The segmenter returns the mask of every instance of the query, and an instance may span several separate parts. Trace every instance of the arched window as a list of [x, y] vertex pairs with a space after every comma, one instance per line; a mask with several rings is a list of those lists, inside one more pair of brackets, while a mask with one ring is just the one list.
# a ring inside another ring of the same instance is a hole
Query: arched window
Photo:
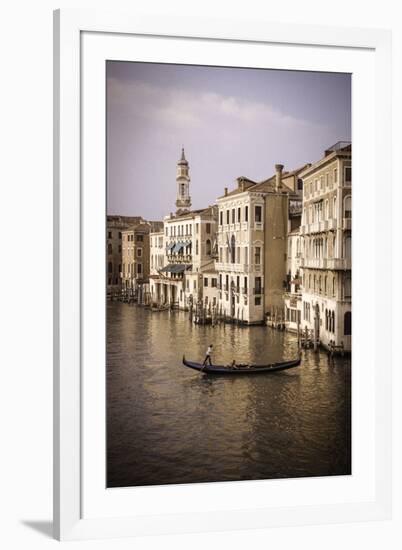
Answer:
[[335, 276], [333, 276], [332, 283], [332, 296], [335, 296]]
[[329, 310], [325, 309], [325, 329], [328, 330], [328, 311]]
[[331, 332], [335, 333], [335, 315], [334, 311], [332, 311], [331, 318], [331, 323], [332, 327], [330, 328], [332, 328]]
[[113, 267], [112, 262], [109, 262], [108, 265], [108, 272], [110, 275], [113, 271]]
[[236, 236], [232, 235], [231, 240], [231, 263], [235, 263], [236, 261], [236, 244], [235, 237]]
[[351, 218], [352, 216], [352, 211], [351, 196], [346, 196], [344, 200], [344, 218]]
[[206, 242], [206, 253], [207, 255], [211, 255], [211, 241], [208, 239]]
[[327, 292], [327, 274], [324, 278], [324, 293], [326, 296]]
[[352, 325], [351, 312], [349, 311], [344, 314], [344, 335], [351, 335], [352, 331]]

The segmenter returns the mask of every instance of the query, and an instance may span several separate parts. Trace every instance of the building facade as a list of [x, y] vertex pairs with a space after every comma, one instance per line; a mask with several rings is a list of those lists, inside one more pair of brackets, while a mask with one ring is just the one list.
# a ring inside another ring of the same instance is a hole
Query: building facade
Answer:
[[352, 259], [352, 155], [351, 144], [347, 142], [339, 142], [325, 151], [325, 156], [302, 172], [303, 184], [303, 213], [300, 234], [303, 240], [303, 251], [301, 259], [301, 265], [303, 281], [302, 288], [302, 316], [301, 323], [304, 330], [310, 331], [314, 339], [326, 347], [339, 346], [347, 351], [351, 350], [352, 316], [351, 318], [352, 290], [351, 263]]
[[[152, 302], [157, 305], [168, 305], [184, 309], [198, 308], [204, 301], [204, 283], [203, 274], [208, 271], [214, 270], [214, 265], [216, 246], [217, 216], [217, 206], [212, 206], [198, 210], [190, 210], [191, 202], [189, 186], [189, 165], [183, 150], [178, 165], [176, 180], [177, 185], [176, 214], [172, 213], [164, 219], [164, 226], [163, 235], [164, 249], [163, 266], [159, 269], [154, 267], [150, 281], [150, 290]], [[160, 248], [158, 252], [153, 249], [153, 255], [160, 254]], [[208, 292], [208, 300], [212, 298]]]
[[149, 242], [150, 236], [150, 225], [147, 223], [141, 223], [123, 231], [122, 232], [122, 272], [121, 274], [123, 290], [130, 291], [139, 295], [139, 301], [143, 302], [146, 294], [148, 290], [146, 286], [149, 282], [150, 270], [150, 246]]
[[107, 292], [113, 292], [121, 290], [122, 286], [121, 274], [122, 270], [122, 232], [129, 227], [140, 223], [143, 221], [141, 217], [137, 216], [134, 217], [124, 216], [107, 215], [106, 232], [106, 274]]
[[276, 165], [276, 174], [268, 179], [258, 183], [243, 177], [237, 179], [237, 188], [230, 192], [226, 189], [224, 195], [218, 199], [219, 214], [218, 233], [218, 245], [219, 257], [216, 267], [218, 274], [219, 310], [226, 318], [249, 324], [263, 323], [267, 317], [283, 316], [284, 287], [286, 279], [286, 251], [290, 204], [296, 202], [301, 202], [302, 192], [300, 179], [297, 175], [302, 169], [291, 172], [283, 172], [283, 165]]
[[165, 257], [164, 246], [164, 232], [162, 227], [162, 231], [151, 232], [149, 236], [150, 240], [150, 276], [157, 276], [161, 270], [164, 266]]

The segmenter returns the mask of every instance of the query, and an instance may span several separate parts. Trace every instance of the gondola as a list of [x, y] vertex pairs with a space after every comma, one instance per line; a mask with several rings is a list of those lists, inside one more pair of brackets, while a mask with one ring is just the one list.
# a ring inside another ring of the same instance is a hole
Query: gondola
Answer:
[[301, 362], [301, 358], [300, 355], [297, 359], [286, 361], [273, 363], [265, 365], [243, 364], [236, 365], [235, 367], [222, 365], [209, 365], [203, 366], [202, 364], [186, 360], [184, 355], [183, 358], [183, 364], [188, 367], [207, 374], [239, 375], [248, 374], [256, 374], [277, 372], [299, 366]]

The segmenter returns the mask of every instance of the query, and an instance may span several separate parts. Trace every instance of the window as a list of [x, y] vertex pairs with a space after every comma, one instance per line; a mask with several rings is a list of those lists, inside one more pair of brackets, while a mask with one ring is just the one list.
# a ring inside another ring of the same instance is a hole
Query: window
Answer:
[[143, 240], [143, 235], [137, 235], [136, 237], [136, 241], [139, 242], [143, 242], [144, 238]]
[[121, 253], [122, 251], [122, 247], [120, 244], [118, 247], [118, 252]]
[[108, 271], [109, 275], [111, 272], [112, 274], [113, 268], [112, 262], [109, 262], [108, 265]]
[[212, 278], [211, 281], [211, 287], [212, 287], [216, 288], [217, 286], [217, 280], [216, 278]]
[[208, 239], [206, 242], [206, 253], [207, 255], [211, 255], [212, 249], [211, 245], [211, 241]]
[[193, 289], [196, 290], [197, 286], [197, 282], [195, 279], [193, 282]]
[[208, 287], [208, 278], [205, 277], [204, 280], [204, 287]]
[[223, 225], [223, 211], [220, 211], [220, 225]]
[[118, 232], [118, 237], [121, 241], [122, 237], [122, 233], [120, 232]]
[[260, 265], [261, 261], [261, 247], [255, 247], [255, 263], [256, 265]]
[[245, 206], [245, 222], [248, 222], [248, 206]]
[[112, 248], [112, 244], [109, 243], [108, 246], [108, 253], [109, 255], [112, 254], [113, 250]]
[[237, 210], [237, 220], [239, 224], [241, 221], [241, 209], [240, 206]]
[[110, 230], [108, 233], [108, 238], [111, 239], [112, 237], [112, 233]]
[[235, 222], [235, 209], [232, 209], [232, 224], [236, 223]]
[[198, 255], [199, 251], [198, 242], [198, 238], [196, 241], [196, 253], [195, 251], [196, 255]]
[[260, 306], [261, 304], [261, 298], [262, 297], [259, 296], [255, 297], [255, 304], [256, 306]]
[[233, 235], [232, 234], [230, 246], [231, 259], [231, 263], [235, 263], [236, 261], [236, 249], [235, 236]]
[[344, 177], [345, 183], [345, 185], [349, 185], [351, 184], [352, 176], [352, 168], [350, 167], [345, 167]]
[[262, 220], [262, 207], [260, 206], [255, 206], [255, 221], [256, 223], [260, 223]]
[[344, 314], [344, 335], [351, 335], [352, 333], [352, 325], [351, 312], [349, 311]]
[[344, 218], [351, 218], [352, 216], [351, 195], [344, 198]]
[[303, 180], [300, 178], [298, 178], [297, 181], [297, 188], [298, 190], [302, 190], [303, 188]]
[[244, 262], [247, 266], [248, 264], [248, 247], [245, 247], [244, 250]]
[[344, 298], [347, 299], [351, 297], [351, 279], [350, 275], [346, 275], [345, 277], [344, 286]]
[[336, 167], [333, 171], [333, 179], [334, 183], [337, 183], [338, 179], [338, 171]]
[[209, 234], [211, 233], [211, 225], [210, 223], [206, 223], [206, 233]]
[[352, 249], [352, 240], [350, 236], [347, 236], [345, 239], [345, 256], [343, 256], [347, 259], [351, 259]]
[[141, 248], [137, 248], [137, 257], [141, 257], [142, 255], [142, 250]]
[[229, 220], [230, 214], [228, 209], [226, 212], [226, 224], [229, 224]]
[[255, 290], [257, 294], [260, 294], [262, 290], [261, 281], [261, 277], [255, 277]]
[[196, 223], [196, 232], [198, 235], [199, 231], [199, 225], [200, 224]]

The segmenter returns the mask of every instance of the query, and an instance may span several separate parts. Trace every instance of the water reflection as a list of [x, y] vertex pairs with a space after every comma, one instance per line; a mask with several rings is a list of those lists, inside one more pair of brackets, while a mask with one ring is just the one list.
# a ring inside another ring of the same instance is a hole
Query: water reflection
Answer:
[[227, 364], [235, 357], [237, 361], [263, 363], [294, 357], [297, 352], [297, 342], [294, 336], [262, 327], [241, 328], [229, 325], [200, 327], [191, 324], [184, 312], [165, 312], [155, 313], [133, 306], [113, 302], [108, 304], [107, 349], [107, 437], [108, 487], [139, 485], [350, 474], [350, 360], [340, 358], [329, 364], [326, 354], [304, 352], [301, 368], [269, 375], [232, 377], [214, 377], [203, 375], [181, 366], [182, 355], [195, 360], [201, 360], [209, 343], [214, 344], [214, 361]]

